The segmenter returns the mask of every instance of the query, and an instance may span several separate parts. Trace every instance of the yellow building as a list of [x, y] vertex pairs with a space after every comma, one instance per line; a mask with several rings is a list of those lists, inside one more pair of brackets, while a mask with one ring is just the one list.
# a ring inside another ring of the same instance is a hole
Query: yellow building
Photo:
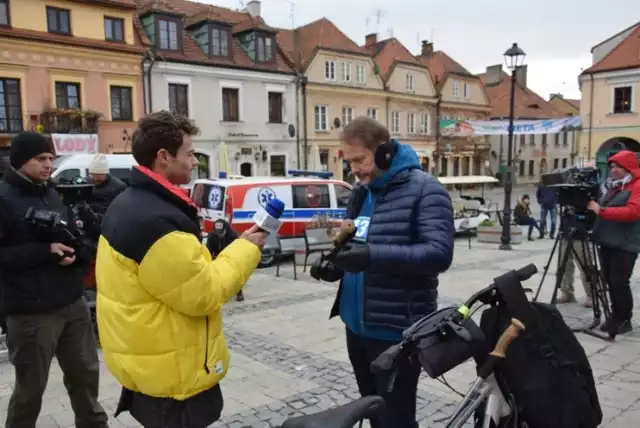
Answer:
[[138, 118], [143, 112], [141, 62], [144, 49], [134, 27], [136, 5], [133, 0], [106, 0], [99, 2], [87, 0], [2, 0], [0, 6], [0, 93], [3, 98], [0, 108], [0, 140], [6, 145], [15, 133], [25, 130], [38, 130], [50, 135], [59, 154], [88, 153], [100, 151], [130, 151], [130, 136]]
[[609, 38], [592, 49], [593, 65], [580, 75], [580, 83], [582, 95], [580, 110], [582, 129], [580, 140], [580, 156], [595, 160], [600, 166], [605, 165], [610, 154], [623, 148], [629, 149], [640, 153], [640, 69], [640, 22]]
[[580, 99], [569, 99], [558, 93], [559, 94], [551, 94], [549, 101], [550, 104], [560, 111], [564, 112], [568, 116], [578, 116], [580, 112]]

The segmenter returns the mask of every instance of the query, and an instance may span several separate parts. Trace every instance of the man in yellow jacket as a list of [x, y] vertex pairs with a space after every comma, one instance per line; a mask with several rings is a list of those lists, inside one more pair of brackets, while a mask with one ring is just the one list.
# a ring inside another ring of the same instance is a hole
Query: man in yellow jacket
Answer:
[[100, 339], [107, 367], [124, 388], [116, 414], [126, 410], [146, 428], [198, 428], [209, 426], [220, 417], [223, 401], [219, 383], [229, 368], [229, 356], [222, 330], [222, 306], [241, 289], [258, 264], [267, 235], [253, 227], [218, 255], [215, 262], [202, 242], [195, 204], [176, 185], [189, 183], [192, 169], [197, 165], [191, 138], [199, 131], [189, 120], [166, 112], [158, 112], [141, 119], [132, 139], [132, 153], [139, 165], [132, 170], [131, 185], [112, 202], [104, 218], [98, 250], [96, 269], [98, 295], [97, 300], [97, 316]]

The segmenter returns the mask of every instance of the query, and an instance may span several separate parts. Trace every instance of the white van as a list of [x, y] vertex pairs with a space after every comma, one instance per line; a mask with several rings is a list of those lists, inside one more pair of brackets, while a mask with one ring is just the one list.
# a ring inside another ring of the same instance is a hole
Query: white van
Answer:
[[[93, 154], [76, 154], [78, 155], [60, 156], [53, 161], [54, 172], [51, 177], [57, 180], [70, 180], [77, 177], [88, 178], [88, 168], [95, 155]], [[118, 178], [128, 184], [129, 183], [131, 168], [137, 164], [132, 154], [109, 154], [106, 155], [111, 175]]]

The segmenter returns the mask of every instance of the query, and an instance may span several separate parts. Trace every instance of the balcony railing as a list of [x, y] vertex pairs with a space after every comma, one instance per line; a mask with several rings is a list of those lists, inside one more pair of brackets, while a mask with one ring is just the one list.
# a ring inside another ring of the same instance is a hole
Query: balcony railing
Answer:
[[62, 109], [55, 109], [44, 112], [40, 116], [40, 124], [43, 128], [43, 132], [49, 134], [64, 134], [68, 133], [79, 134], [94, 134], [98, 132], [98, 128], [99, 120], [102, 115], [100, 113], [89, 110], [85, 111], [77, 109], [66, 110]]

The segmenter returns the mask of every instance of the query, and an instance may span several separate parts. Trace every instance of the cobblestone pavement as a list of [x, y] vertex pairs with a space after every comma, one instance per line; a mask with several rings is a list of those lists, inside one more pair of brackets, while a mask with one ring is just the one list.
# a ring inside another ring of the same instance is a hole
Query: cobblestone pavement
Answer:
[[[300, 271], [297, 282], [293, 280], [291, 264], [281, 267], [281, 277], [275, 277], [275, 269], [264, 269], [252, 277], [245, 289], [246, 302], [230, 302], [225, 309], [225, 331], [232, 354], [232, 368], [222, 383], [225, 398], [225, 406], [222, 420], [213, 425], [217, 428], [256, 427], [278, 427], [287, 416], [311, 413], [345, 403], [358, 397], [355, 384], [345, 351], [344, 328], [339, 319], [328, 320], [328, 315], [335, 293], [335, 285], [316, 282]], [[579, 337], [589, 355], [596, 376], [607, 427], [636, 427], [640, 412], [640, 328], [611, 344], [579, 333]], [[507, 270], [534, 263], [542, 270], [546, 263], [552, 243], [549, 239], [518, 245], [510, 252], [500, 252], [495, 245], [472, 242], [472, 248], [468, 249], [466, 238], [456, 243], [455, 261], [451, 269], [440, 278], [440, 300], [442, 304], [460, 303], [478, 289], [490, 283], [492, 279]], [[418, 412], [421, 427], [443, 427], [447, 415], [451, 414], [459, 397], [443, 385], [424, 376], [419, 385]], [[54, 364], [37, 427], [73, 427], [73, 416], [58, 365]], [[120, 388], [103, 365], [99, 398], [111, 416], [114, 412]], [[8, 401], [13, 385], [12, 365], [0, 362], [0, 423], [4, 423]], [[475, 378], [474, 367], [468, 362], [449, 373], [446, 380], [456, 389], [464, 392]], [[577, 304], [561, 308], [570, 324], [585, 324], [591, 320], [590, 311]], [[112, 427], [135, 427], [139, 426], [127, 413], [109, 421]], [[543, 300], [550, 298], [556, 267], [551, 267], [542, 291]], [[637, 311], [640, 301], [640, 276], [636, 276], [633, 280]], [[535, 291], [542, 277], [539, 273], [526, 284]]]

